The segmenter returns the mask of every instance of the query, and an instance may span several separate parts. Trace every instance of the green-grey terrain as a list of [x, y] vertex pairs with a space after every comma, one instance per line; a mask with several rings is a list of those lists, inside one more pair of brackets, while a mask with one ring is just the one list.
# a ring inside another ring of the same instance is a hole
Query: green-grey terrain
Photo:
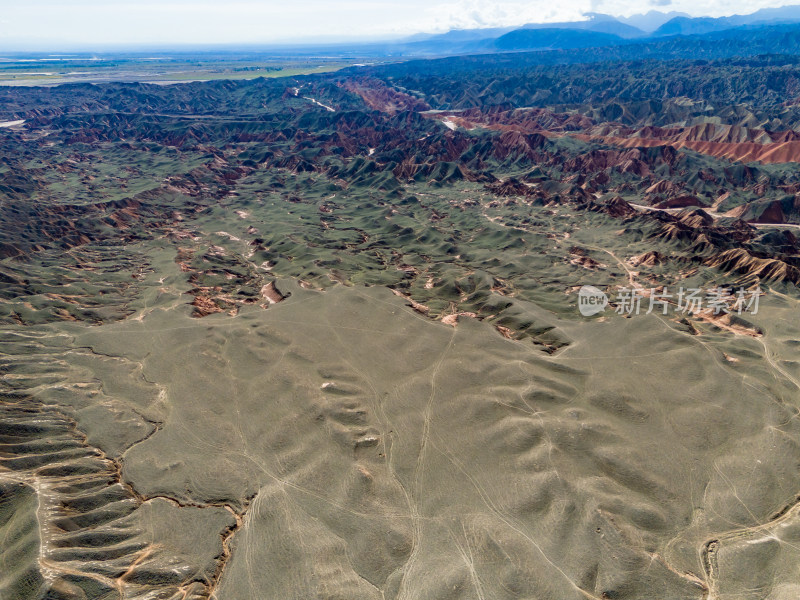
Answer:
[[[790, 600], [800, 596], [800, 294], [800, 173], [800, 60], [792, 56], [554, 64], [536, 53], [457, 58], [344, 69], [333, 73], [164, 85], [116, 83], [0, 88], [0, 599], [583, 599]], [[757, 310], [685, 308], [673, 297], [656, 310], [645, 310], [657, 294], [682, 288], [740, 290], [759, 300]], [[611, 298], [607, 309], [589, 317], [579, 311], [579, 289], [593, 285]], [[626, 291], [640, 294], [642, 313], [626, 311], [618, 298]]]

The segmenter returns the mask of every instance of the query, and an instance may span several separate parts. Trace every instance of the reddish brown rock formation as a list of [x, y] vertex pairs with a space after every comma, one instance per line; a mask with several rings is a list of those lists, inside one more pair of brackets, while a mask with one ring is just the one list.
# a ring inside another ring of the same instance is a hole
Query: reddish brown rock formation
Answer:
[[627, 261], [632, 267], [643, 266], [654, 266], [663, 263], [665, 258], [662, 254], [656, 251], [651, 251], [640, 255], [632, 257]]
[[386, 85], [381, 81], [376, 79], [362, 78], [364, 79], [349, 79], [342, 84], [344, 89], [361, 97], [370, 108], [392, 115], [402, 111], [423, 111], [431, 109], [425, 102], [408, 94], [398, 91]]
[[779, 259], [767, 258], [761, 258], [754, 256], [744, 249], [738, 248], [725, 251], [706, 260], [705, 264], [719, 269], [723, 271], [744, 275], [748, 278], [756, 277], [760, 281], [787, 281], [796, 283], [800, 282], [800, 270]]
[[751, 129], [730, 125], [718, 125], [706, 123], [689, 127], [674, 127], [670, 128], [646, 127], [637, 130], [623, 127], [597, 127], [577, 137], [627, 148], [641, 148], [667, 146], [677, 149], [685, 148], [696, 152], [734, 161], [772, 163], [800, 162], [800, 134], [793, 131], [784, 131], [772, 132], [761, 129]]
[[689, 195], [674, 197], [658, 203], [653, 207], [660, 209], [695, 207], [701, 207], [705, 206], [697, 197]]

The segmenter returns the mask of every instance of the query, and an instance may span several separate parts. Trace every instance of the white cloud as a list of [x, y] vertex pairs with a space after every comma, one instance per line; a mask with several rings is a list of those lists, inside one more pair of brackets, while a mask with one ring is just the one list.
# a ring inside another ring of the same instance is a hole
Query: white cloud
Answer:
[[483, 2], [479, 0], [461, 0], [456, 2], [448, 2], [436, 3], [427, 10], [432, 25], [436, 30], [461, 29], [484, 27], [496, 27], [518, 25], [527, 23], [578, 20], [582, 19], [582, 14], [590, 9], [589, 1], [579, 1], [555, 3], [547, 0], [537, 0], [525, 2]]
[[[25, 42], [50, 48], [75, 45], [143, 44], [168, 45], [184, 43], [271, 43], [290, 39], [323, 40], [384, 36], [480, 27], [511, 26], [534, 22], [550, 22], [580, 19], [582, 14], [593, 11], [625, 16], [646, 11], [669, 0], [538, 0], [500, 0], [496, 2], [477, 0], [237, 0], [227, 3], [208, 0], [77, 0], [74, 4], [56, 0], [0, 0], [0, 16], [13, 25], [0, 32], [0, 47], [8, 47]], [[752, 12], [760, 8], [785, 4], [783, 0], [739, 0], [721, 1], [672, 0], [667, 10], [715, 16]]]
[[716, 0], [699, 2], [695, 0], [673, 0], [667, 4], [651, 0], [648, 5], [630, 0], [592, 0], [593, 11], [622, 16], [628, 16], [653, 10], [684, 12], [696, 16], [710, 16], [714, 17], [753, 13], [761, 8], [778, 7], [791, 4], [791, 0], [736, 0], [726, 1]]

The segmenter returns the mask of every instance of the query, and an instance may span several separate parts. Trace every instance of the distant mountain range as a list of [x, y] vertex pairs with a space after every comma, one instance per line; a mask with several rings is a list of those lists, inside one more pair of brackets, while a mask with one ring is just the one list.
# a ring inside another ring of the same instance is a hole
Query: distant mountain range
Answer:
[[740, 30], [752, 30], [785, 25], [800, 25], [800, 6], [794, 5], [777, 8], [762, 9], [750, 14], [725, 17], [692, 17], [684, 13], [651, 11], [645, 14], [619, 18], [599, 13], [589, 13], [586, 20], [581, 21], [541, 24], [529, 24], [519, 27], [461, 30], [456, 30], [436, 35], [418, 35], [399, 43], [391, 44], [386, 48], [389, 54], [412, 56], [474, 54], [497, 52], [543, 50], [562, 50], [613, 46], [654, 41], [676, 36], [705, 36]]
[[653, 32], [653, 36], [686, 35], [691, 35], [717, 32], [740, 27], [800, 23], [800, 6], [785, 6], [780, 8], [764, 9], [748, 15], [735, 15], [728, 17], [713, 18], [707, 17], [694, 18], [686, 16], [678, 16], [665, 23]]
[[615, 17], [618, 21], [635, 27], [644, 32], [653, 32], [665, 23], [677, 17], [690, 17], [690, 14], [674, 11], [666, 13], [654, 10], [647, 12], [649, 13], [633, 15], [629, 17]]

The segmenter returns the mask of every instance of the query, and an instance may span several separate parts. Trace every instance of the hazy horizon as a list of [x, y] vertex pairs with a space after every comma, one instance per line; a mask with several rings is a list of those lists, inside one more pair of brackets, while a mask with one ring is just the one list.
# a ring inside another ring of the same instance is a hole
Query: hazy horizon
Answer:
[[334, 4], [317, 0], [306, 0], [289, 5], [273, 1], [242, 0], [222, 6], [208, 1], [171, 0], [165, 3], [147, 0], [138, 3], [89, 0], [67, 6], [48, 0], [33, 0], [27, 4], [5, 7], [0, 15], [0, 51], [49, 51], [62, 50], [236, 45], [278, 45], [377, 41], [405, 37], [420, 33], [440, 33], [456, 29], [469, 29], [583, 20], [592, 12], [624, 17], [651, 12], [682, 12], [690, 15], [715, 17], [751, 13], [763, 8], [775, 8], [788, 5], [780, 1], [692, 3], [687, 0], [652, 0], [645, 5], [624, 0], [570, 0], [557, 6], [543, 1], [487, 3], [474, 0], [438, 1], [413, 0], [409, 2], [351, 0]]

